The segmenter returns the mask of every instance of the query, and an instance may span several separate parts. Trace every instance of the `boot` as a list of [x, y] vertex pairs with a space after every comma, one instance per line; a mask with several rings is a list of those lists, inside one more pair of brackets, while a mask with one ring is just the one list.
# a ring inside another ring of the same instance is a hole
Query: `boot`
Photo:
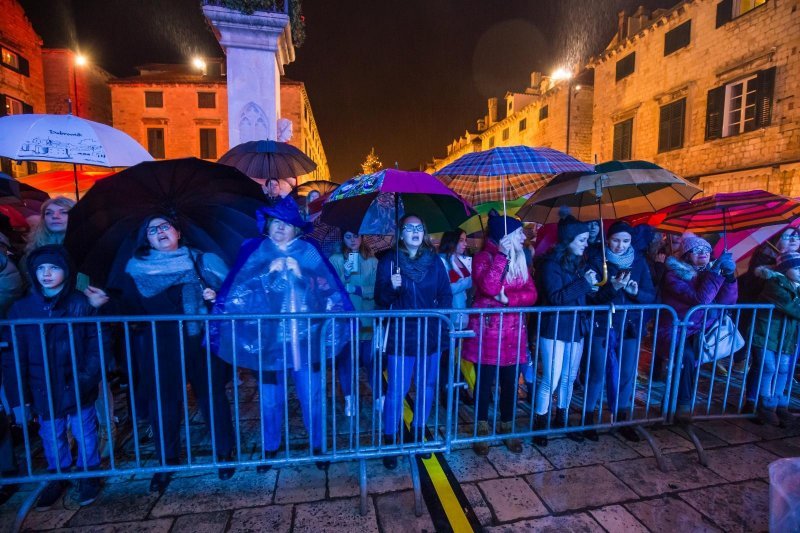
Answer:
[[[540, 415], [535, 413], [534, 418], [534, 430], [545, 430], [547, 426], [547, 414]], [[548, 443], [548, 437], [545, 435], [540, 435], [538, 436], [534, 436], [532, 440], [533, 444], [542, 447], [546, 447]]]
[[[568, 409], [562, 409], [557, 409], [557, 414], [556, 419], [560, 425], [560, 426], [565, 428], [569, 427], [568, 413]], [[566, 433], [567, 438], [575, 442], [583, 442], [584, 439], [580, 432], [572, 432]]]
[[794, 419], [793, 415], [789, 411], [787, 406], [778, 406], [775, 411], [778, 418], [780, 422], [780, 426], [784, 428], [788, 427]]
[[[518, 454], [522, 453], [523, 449], [521, 439], [514, 437], [503, 439], [503, 441], [508, 450], [513, 453]], [[513, 433], [513, 422], [500, 422], [500, 429], [499, 433], [504, 434], [509, 434]]]
[[[488, 455], [489, 451], [489, 441], [481, 441], [473, 443], [473, 450], [476, 455], [480, 456], [484, 456]], [[490, 435], [490, 429], [489, 425], [487, 421], [479, 421], [477, 427], [477, 436], [481, 437]]]
[[[641, 439], [636, 431], [634, 426], [627, 425], [619, 427], [619, 434], [629, 442], [640, 442]], [[629, 420], [629, 414], [627, 410], [623, 410], [618, 412], [617, 419], [619, 421], [625, 421]]]
[[776, 413], [775, 408], [764, 407], [763, 404], [759, 406], [757, 412], [758, 417], [765, 425], [780, 426], [780, 419]]
[[[599, 438], [597, 431], [593, 428], [589, 428], [584, 430], [582, 434], [583, 437], [593, 442], [598, 442]], [[596, 415], [594, 411], [586, 414], [586, 426], [594, 426], [596, 419]]]
[[[398, 463], [398, 459], [396, 455], [394, 456], [384, 456], [383, 461], [384, 467], [389, 470], [396, 470]], [[395, 439], [394, 435], [384, 435], [384, 445], [391, 446], [395, 444]]]

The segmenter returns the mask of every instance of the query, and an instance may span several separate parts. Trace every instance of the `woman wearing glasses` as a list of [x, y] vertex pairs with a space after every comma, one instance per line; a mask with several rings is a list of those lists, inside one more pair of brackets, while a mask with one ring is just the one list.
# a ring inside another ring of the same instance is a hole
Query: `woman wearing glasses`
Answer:
[[[229, 403], [225, 394], [225, 385], [230, 376], [230, 367], [216, 357], [208, 357], [204, 346], [204, 323], [195, 321], [184, 321], [182, 331], [179, 324], [173, 321], [155, 322], [155, 347], [153, 340], [153, 329], [149, 323], [141, 324], [134, 330], [135, 338], [132, 344], [138, 372], [137, 392], [146, 402], [156, 448], [156, 457], [166, 465], [178, 464], [180, 455], [180, 431], [183, 420], [183, 370], [208, 427], [213, 434], [217, 458], [224, 461], [230, 457], [234, 446], [233, 430]], [[227, 266], [218, 256], [190, 248], [182, 241], [180, 228], [174, 218], [161, 214], [147, 218], [139, 229], [136, 250], [126, 266], [118, 303], [114, 298], [114, 313], [130, 315], [190, 315], [207, 314], [228, 271]], [[171, 473], [163, 472], [154, 475], [149, 488], [154, 492], [164, 492], [171, 478]], [[220, 469], [219, 479], [229, 479], [233, 474], [233, 469]], [[212, 401], [214, 418], [211, 424], [211, 409]]]
[[[737, 300], [738, 286], [735, 274], [736, 266], [730, 253], [725, 252], [715, 262], [711, 262], [712, 247], [706, 240], [692, 233], [688, 232], [683, 235], [680, 252], [675, 256], [668, 257], [665, 263], [667, 270], [662, 281], [661, 293], [663, 304], [673, 307], [678, 318], [688, 322], [682, 361], [676, 361], [676, 365], [681, 365], [678, 393], [678, 409], [676, 417], [685, 421], [691, 417], [691, 405], [695, 373], [699, 357], [699, 345], [703, 331], [721, 317], [719, 309], [710, 309], [696, 312], [687, 317], [687, 312], [696, 305], [720, 304], [734, 305]], [[662, 349], [669, 346], [673, 324], [669, 313], [663, 313], [659, 326], [658, 336]]]
[[[422, 442], [426, 422], [437, 394], [438, 374], [440, 351], [446, 347], [447, 339], [439, 321], [434, 318], [410, 318], [390, 319], [387, 331], [376, 339], [388, 355], [388, 390], [384, 406], [384, 438], [387, 445], [398, 445], [402, 442], [398, 435], [402, 418], [403, 403], [414, 379], [416, 395], [412, 428], [415, 441]], [[379, 308], [397, 310], [451, 308], [452, 298], [449, 277], [428, 238], [422, 218], [407, 213], [399, 222], [400, 232], [396, 250], [387, 253], [379, 260], [374, 300]], [[385, 467], [392, 470], [397, 467], [397, 456], [383, 458]]]

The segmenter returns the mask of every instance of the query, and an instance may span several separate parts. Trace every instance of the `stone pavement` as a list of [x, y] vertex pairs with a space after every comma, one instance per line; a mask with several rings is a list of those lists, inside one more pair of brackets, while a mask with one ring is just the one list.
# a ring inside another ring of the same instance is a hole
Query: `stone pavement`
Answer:
[[[677, 426], [652, 429], [670, 466], [667, 473], [660, 472], [646, 444], [629, 444], [617, 435], [602, 435], [599, 443], [576, 443], [563, 438], [553, 439], [548, 446], [539, 448], [526, 444], [523, 455], [512, 455], [501, 446], [494, 446], [487, 457], [478, 457], [469, 449], [454, 450], [446, 459], [485, 531], [553, 530], [588, 531], [767, 531], [768, 527], [768, 464], [778, 458], [800, 455], [800, 423], [784, 429], [757, 425], [745, 420], [699, 422], [697, 433], [708, 450], [709, 467], [701, 466], [686, 435]], [[404, 531], [431, 531], [435, 528], [427, 511], [420, 517], [414, 516], [412, 487], [407, 461], [401, 461], [397, 471], [387, 472], [379, 461], [369, 462], [369, 513], [362, 517], [358, 512], [358, 471], [356, 463], [334, 463], [326, 474], [313, 467], [274, 469], [264, 475], [242, 468], [230, 481], [219, 481], [214, 473], [177, 475], [163, 496], [149, 494], [146, 476], [130, 476], [108, 480], [101, 497], [91, 506], [79, 509], [71, 492], [50, 510], [31, 512], [23, 527], [27, 530], [136, 532], [141, 531], [243, 532], [248, 531]], [[27, 492], [20, 492], [0, 509], [0, 528], [7, 532]]]

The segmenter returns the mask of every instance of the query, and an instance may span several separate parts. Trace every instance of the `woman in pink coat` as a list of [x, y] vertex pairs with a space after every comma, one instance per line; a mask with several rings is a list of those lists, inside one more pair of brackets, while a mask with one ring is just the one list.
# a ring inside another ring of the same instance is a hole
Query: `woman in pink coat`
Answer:
[[[509, 433], [513, 431], [514, 409], [516, 402], [517, 378], [520, 366], [527, 363], [527, 334], [524, 315], [513, 311], [506, 313], [500, 312], [471, 314], [468, 327], [477, 334], [474, 338], [465, 339], [462, 354], [463, 358], [475, 363], [477, 372], [476, 400], [477, 436], [486, 436], [496, 433]], [[475, 309], [488, 308], [526, 307], [535, 304], [537, 295], [532, 276], [528, 270], [523, 248], [525, 238], [520, 221], [513, 217], [489, 215], [488, 236], [483, 250], [473, 258], [473, 287], [475, 292], [473, 305]], [[494, 395], [499, 401], [499, 428], [490, 428], [488, 413], [494, 380], [500, 392]], [[521, 453], [522, 445], [520, 439], [505, 439], [504, 443], [513, 453]], [[474, 443], [473, 449], [477, 455], [488, 455], [489, 444], [487, 440]]]

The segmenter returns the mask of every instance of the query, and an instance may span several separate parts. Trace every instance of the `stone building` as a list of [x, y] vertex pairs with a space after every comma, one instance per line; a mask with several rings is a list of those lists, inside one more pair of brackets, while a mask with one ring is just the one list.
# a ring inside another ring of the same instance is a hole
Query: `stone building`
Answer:
[[591, 141], [593, 88], [591, 71], [584, 71], [574, 78], [557, 80], [537, 72], [532, 73], [530, 86], [523, 92], [506, 92], [503, 109], [498, 109], [498, 98], [489, 98], [487, 105], [487, 114], [477, 120], [475, 131], [467, 131], [447, 147], [447, 155], [424, 165], [422, 169], [429, 173], [438, 170], [469, 152], [487, 150], [497, 146], [525, 145], [551, 147], [568, 153], [574, 157], [586, 161], [591, 161]]
[[759, 188], [792, 196], [800, 196], [800, 61], [800, 6], [797, 1], [761, 0], [685, 0], [671, 9], [649, 13], [641, 7], [630, 17], [620, 12], [618, 33], [603, 53], [589, 63], [595, 70], [592, 150], [601, 159], [642, 159], [652, 161], [686, 178], [698, 182], [706, 194]]
[[42, 49], [42, 56], [45, 84], [46, 113], [63, 114], [68, 113], [70, 101], [73, 115], [106, 124], [112, 124], [111, 94], [108, 83], [114, 76], [90, 61], [81, 65], [75, 52], [68, 49]]
[[[228, 150], [228, 92], [223, 61], [207, 59], [204, 72], [190, 65], [154, 64], [139, 67], [139, 75], [110, 80], [113, 120], [113, 126], [125, 132], [142, 144], [157, 159], [188, 157], [192, 156], [215, 161]], [[281, 80], [281, 115], [292, 122], [293, 137], [289, 142], [300, 149], [319, 165], [314, 173], [301, 177], [300, 181], [330, 178], [330, 171], [305, 88], [301, 82]]]
[[[35, 112], [44, 113], [46, 108], [45, 99], [45, 88], [42, 61], [42, 41], [27, 18], [20, 4], [14, 0], [0, 0], [0, 76], [0, 116]], [[17, 164], [5, 158], [0, 158], [0, 171], [18, 177], [26, 175], [36, 171], [36, 163], [27, 163]]]

